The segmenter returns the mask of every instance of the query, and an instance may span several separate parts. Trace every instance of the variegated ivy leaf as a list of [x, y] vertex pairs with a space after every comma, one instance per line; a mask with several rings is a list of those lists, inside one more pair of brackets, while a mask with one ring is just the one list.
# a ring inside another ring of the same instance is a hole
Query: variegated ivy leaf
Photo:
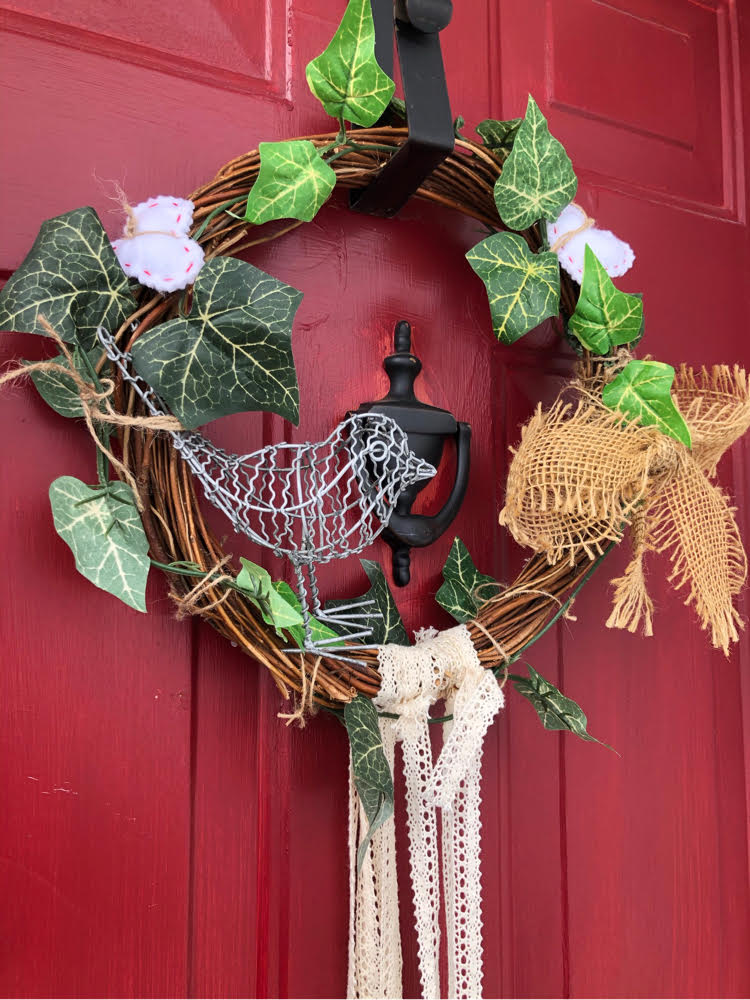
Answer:
[[485, 119], [476, 126], [476, 131], [482, 139], [484, 145], [493, 152], [501, 154], [501, 159], [508, 155], [512, 147], [519, 128], [523, 120], [519, 118], [503, 121]]
[[[340, 641], [336, 642], [332, 641], [341, 638], [338, 634], [310, 614], [310, 628], [312, 640], [317, 643], [326, 645], [330, 649], [339, 648], [344, 644]], [[275, 581], [273, 585], [274, 589], [300, 616], [300, 622], [302, 621], [301, 606], [298, 596], [286, 581]], [[305, 637], [304, 624], [298, 624], [285, 627], [287, 632], [298, 647], [303, 648]]]
[[127, 277], [122, 270], [96, 212], [90, 207], [84, 207], [44, 222], [30, 251], [0, 293], [0, 329], [43, 334], [47, 333], [37, 319], [40, 313], [65, 342], [79, 342], [83, 349], [90, 350], [97, 344], [96, 329], [101, 325], [108, 329], [117, 329], [136, 308]]
[[393, 96], [390, 101], [388, 106], [395, 116], [405, 121], [407, 120], [406, 105], [404, 100], [395, 96]]
[[664, 433], [691, 448], [691, 434], [686, 422], [672, 399], [671, 388], [675, 375], [675, 370], [671, 365], [657, 361], [631, 360], [622, 371], [603, 389], [602, 398], [605, 405], [646, 426], [656, 426]]
[[370, 826], [358, 848], [357, 857], [357, 871], [361, 868], [368, 845], [375, 831], [392, 816], [394, 796], [393, 780], [383, 747], [376, 709], [371, 700], [359, 693], [344, 709], [344, 719], [350, 742], [354, 782]]
[[509, 233], [496, 233], [477, 244], [466, 256], [473, 269], [485, 283], [487, 291], [494, 331], [499, 340], [505, 343], [512, 343], [559, 310], [559, 267], [557, 255], [551, 252], [533, 254], [521, 236]]
[[529, 96], [526, 114], [516, 134], [511, 151], [495, 185], [494, 194], [498, 212], [503, 222], [511, 229], [524, 230], [541, 219], [556, 218], [562, 209], [573, 200], [577, 189], [577, 180], [570, 160], [561, 143], [550, 134], [546, 120], [533, 99]]
[[253, 604], [258, 608], [265, 623], [274, 627], [278, 635], [282, 636], [282, 630], [302, 623], [302, 616], [300, 610], [294, 607], [276, 589], [269, 573], [265, 568], [244, 558], [239, 558], [242, 568], [235, 581], [236, 585]]
[[443, 582], [436, 595], [437, 602], [459, 622], [465, 622], [474, 618], [483, 601], [492, 596], [493, 589], [490, 585], [496, 585], [496, 581], [490, 576], [480, 573], [474, 564], [467, 548], [460, 538], [456, 537], [443, 568]]
[[311, 91], [320, 101], [327, 113], [335, 118], [367, 127], [375, 123], [389, 103], [395, 89], [393, 81], [383, 72], [376, 60], [374, 52], [375, 34], [370, 0], [350, 0], [338, 28], [324, 52], [309, 63], [306, 69], [306, 78]]
[[124, 482], [110, 482], [107, 487], [89, 486], [74, 477], [62, 476], [51, 484], [49, 493], [55, 528], [74, 554], [77, 571], [98, 587], [112, 594], [139, 611], [146, 612], [145, 589], [150, 563], [148, 552], [149, 546], [131, 490]]
[[639, 339], [643, 323], [643, 304], [640, 296], [619, 291], [591, 248], [586, 244], [584, 255], [584, 269], [579, 298], [574, 312], [569, 321], [569, 329], [587, 349], [600, 356], [605, 356], [610, 353], [613, 347], [630, 344]]
[[336, 175], [330, 166], [324, 162], [314, 144], [308, 140], [291, 140], [278, 142], [263, 142], [259, 144], [260, 160], [260, 172], [248, 196], [245, 218], [253, 224], [261, 224], [275, 219], [288, 218], [311, 221], [328, 198], [336, 183]]
[[270, 410], [295, 423], [298, 418], [298, 387], [291, 347], [291, 326], [303, 293], [244, 262], [226, 257], [219, 257], [206, 262], [196, 279], [191, 314], [154, 327], [136, 340], [132, 352], [135, 369], [160, 396], [188, 429], [228, 414], [253, 410]]
[[613, 748], [587, 733], [587, 717], [577, 703], [564, 695], [553, 685], [527, 664], [529, 674], [528, 678], [515, 675], [511, 676], [515, 689], [531, 702], [545, 729], [553, 731], [571, 731], [585, 741], [596, 742], [612, 750]]
[[[362, 613], [369, 615], [357, 628], [371, 628], [371, 636], [367, 641], [374, 644], [396, 643], [402, 645], [410, 645], [406, 630], [382, 569], [378, 563], [372, 560], [362, 559], [361, 564], [371, 583], [371, 588], [358, 600], [374, 602], [362, 609]], [[334, 610], [338, 606], [351, 603], [355, 598], [334, 599], [326, 603], [326, 609]], [[337, 625], [336, 630], [344, 636], [356, 630]]]
[[[83, 408], [79, 394], [71, 376], [58, 371], [38, 370], [29, 374], [37, 390], [47, 404], [63, 417], [74, 418], [83, 416]], [[76, 347], [72, 350], [73, 362], [77, 370], [84, 380], [90, 381], [89, 373], [82, 359], [80, 350]], [[87, 354], [93, 367], [102, 355], [101, 347], [97, 347]], [[62, 354], [52, 360], [64, 368], [68, 369], [68, 361]], [[24, 365], [29, 365], [33, 362], [23, 362]]]

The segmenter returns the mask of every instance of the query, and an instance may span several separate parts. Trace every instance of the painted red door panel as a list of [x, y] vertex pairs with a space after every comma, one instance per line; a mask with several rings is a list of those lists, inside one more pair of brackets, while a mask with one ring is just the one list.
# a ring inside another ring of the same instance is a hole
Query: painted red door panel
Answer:
[[[81, 579], [51, 525], [45, 491], [57, 474], [92, 476], [93, 460], [84, 435], [23, 388], [3, 395], [0, 625], [4, 646], [1, 740], [6, 811], [0, 830], [4, 904], [0, 909], [0, 992], [21, 996], [343, 996], [345, 989], [347, 899], [345, 734], [334, 720], [319, 717], [300, 732], [277, 719], [284, 706], [267, 674], [200, 623], [176, 623], [163, 581], [152, 582], [148, 617], [125, 608]], [[533, 649], [531, 663], [584, 705], [593, 732], [617, 747], [622, 756], [541, 731], [531, 709], [514, 698], [487, 740], [483, 788], [486, 996], [741, 996], [749, 994], [746, 812], [747, 639], [728, 660], [708, 650], [691, 613], [666, 586], [664, 566], [652, 566], [657, 635], [649, 641], [605, 630], [608, 579], [626, 556], [620, 552], [576, 604], [576, 617]], [[650, 351], [668, 362], [750, 361], [745, 333], [748, 255], [744, 134], [750, 26], [738, 4], [681, 0], [485, 0], [458, 6], [443, 40], [452, 104], [468, 121], [517, 115], [532, 91], [575, 161], [583, 206], [634, 244], [638, 260], [622, 287], [645, 291]], [[3, 160], [1, 270], [17, 267], [43, 218], [91, 202], [114, 233], [120, 222], [97, 178], [116, 178], [133, 198], [191, 190], [226, 160], [261, 141], [329, 127], [304, 84], [304, 64], [327, 43], [343, 6], [309, 0], [236, 5], [225, 0], [190, 5], [188, 25], [154, 2], [47, 4], [0, 3], [3, 134], [14, 153]], [[507, 580], [522, 557], [496, 525], [510, 445], [539, 398], [550, 400], [570, 361], [546, 329], [507, 349], [492, 343], [485, 293], [461, 258], [479, 236], [476, 225], [429, 206], [411, 205], [392, 222], [353, 216], [338, 196], [317, 221], [247, 258], [306, 292], [293, 335], [303, 405], [299, 430], [271, 417], [228, 417], [207, 429], [220, 444], [242, 452], [273, 439], [320, 436], [349, 408], [384, 391], [382, 363], [396, 318], [409, 319], [425, 366], [421, 393], [473, 424], [471, 492], [454, 526], [483, 568]], [[450, 537], [414, 559], [414, 583], [397, 597], [408, 625], [448, 623], [433, 601]], [[748, 451], [736, 448], [721, 472], [741, 503], [750, 501]], [[324, 574], [324, 589], [352, 594], [367, 585], [355, 562]], [[416, 995], [418, 981], [407, 891], [403, 907], [407, 995]], [[1, 358], [41, 356], [45, 345], [31, 337], [3, 335]], [[228, 550], [255, 557], [248, 544], [232, 536]], [[370, 555], [387, 563], [388, 549], [378, 544]]]

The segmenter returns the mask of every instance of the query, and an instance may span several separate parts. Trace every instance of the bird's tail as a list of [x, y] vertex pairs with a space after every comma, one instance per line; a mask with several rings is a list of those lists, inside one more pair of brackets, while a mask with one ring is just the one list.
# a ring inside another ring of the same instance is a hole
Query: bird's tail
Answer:
[[111, 334], [101, 326], [97, 330], [97, 336], [109, 359], [117, 366], [125, 381], [131, 385], [148, 409], [152, 416], [161, 416], [168, 415], [168, 411], [160, 399], [145, 381], [128, 367], [132, 357], [130, 353], [122, 351]]

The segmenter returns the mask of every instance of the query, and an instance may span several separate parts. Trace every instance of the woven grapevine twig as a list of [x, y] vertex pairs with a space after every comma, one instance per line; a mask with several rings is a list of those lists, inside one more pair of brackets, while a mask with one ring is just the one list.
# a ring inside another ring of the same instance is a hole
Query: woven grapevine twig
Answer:
[[[143, 506], [143, 521], [154, 558], [161, 563], [192, 562], [207, 571], [227, 560], [220, 543], [205, 521], [190, 472], [172, 446], [170, 437], [124, 430], [121, 436], [124, 461], [135, 477]], [[306, 687], [314, 676], [314, 701], [329, 707], [349, 701], [357, 692], [374, 697], [380, 686], [376, 651], [349, 647], [358, 665], [282, 651], [282, 641], [239, 593], [228, 590], [218, 581], [203, 587], [195, 610], [223, 635], [268, 668], [285, 697]], [[468, 626], [481, 662], [489, 668], [516, 654], [543, 631], [566, 598], [592, 566], [586, 555], [550, 566], [543, 555], [532, 556], [510, 587], [491, 597]], [[224, 209], [241, 207], [258, 175], [261, 160], [256, 149], [226, 164], [213, 179], [190, 196], [195, 205], [193, 237], [204, 246], [206, 256], [237, 255], [255, 245], [275, 239], [302, 223], [296, 222], [254, 227]], [[503, 166], [490, 150], [467, 139], [457, 138], [455, 151], [428, 177], [416, 196], [453, 209], [496, 230], [503, 229], [493, 198], [493, 188]], [[341, 188], [363, 187], [392, 155], [382, 147], [399, 148], [408, 136], [405, 128], [371, 128], [356, 132], [356, 146], [331, 162]], [[146, 330], [176, 313], [178, 296], [152, 295], [143, 290], [140, 306], [116, 334], [119, 342], [127, 348]], [[563, 271], [561, 275], [561, 308], [569, 316], [575, 308], [577, 288]], [[139, 402], [119, 382], [117, 399], [121, 412], [139, 412]], [[189, 592], [195, 580], [170, 576], [173, 589], [178, 598]], [[542, 240], [534, 227], [522, 234], [532, 250], [538, 250]], [[305, 137], [318, 146], [330, 146], [336, 140], [335, 133]]]

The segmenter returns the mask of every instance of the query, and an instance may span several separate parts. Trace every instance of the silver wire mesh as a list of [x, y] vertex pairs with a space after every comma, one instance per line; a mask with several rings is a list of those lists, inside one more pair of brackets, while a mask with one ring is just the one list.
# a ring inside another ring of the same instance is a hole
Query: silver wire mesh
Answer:
[[[417, 481], [435, 475], [435, 468], [409, 450], [407, 435], [392, 418], [382, 414], [355, 414], [342, 421], [323, 442], [276, 443], [244, 455], [229, 454], [196, 431], [170, 431], [174, 446], [201, 484], [206, 498], [228, 517], [237, 531], [293, 562], [307, 635], [310, 640], [308, 600], [302, 566], [308, 569], [314, 614], [321, 620], [350, 625], [368, 616], [352, 614], [349, 609], [364, 608], [360, 601], [332, 613], [322, 610], [314, 570], [315, 564], [348, 557], [370, 545], [385, 528], [401, 492]], [[129, 368], [130, 356], [119, 349], [109, 333], [100, 328], [99, 338], [108, 355], [154, 417], [169, 413], [155, 392]], [[361, 630], [350, 638], [365, 637], [370, 630]]]

